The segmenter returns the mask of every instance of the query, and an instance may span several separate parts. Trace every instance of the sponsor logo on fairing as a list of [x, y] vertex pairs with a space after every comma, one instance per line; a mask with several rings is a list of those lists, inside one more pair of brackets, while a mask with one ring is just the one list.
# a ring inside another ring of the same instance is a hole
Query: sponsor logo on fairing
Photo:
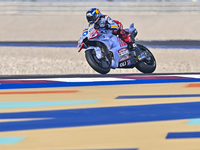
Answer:
[[122, 58], [118, 61], [121, 62], [130, 58], [132, 58], [130, 56], [126, 56]]
[[127, 60], [127, 66], [131, 65], [131, 61], [129, 60]]
[[118, 52], [120, 56], [121, 57], [125, 55], [128, 55], [129, 54], [129, 50], [128, 52], [127, 48], [123, 48], [123, 49], [118, 50]]
[[126, 61], [122, 62], [118, 65], [121, 67], [127, 66], [126, 65]]

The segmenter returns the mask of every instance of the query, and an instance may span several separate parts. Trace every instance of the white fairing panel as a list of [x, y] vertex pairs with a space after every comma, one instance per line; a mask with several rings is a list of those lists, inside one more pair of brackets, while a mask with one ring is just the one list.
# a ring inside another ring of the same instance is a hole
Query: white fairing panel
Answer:
[[100, 29], [99, 31], [100, 35], [97, 37], [93, 39], [90, 40], [93, 41], [99, 41], [103, 43], [107, 46], [108, 50], [112, 52], [114, 57], [113, 61], [112, 59], [112, 63], [111, 67], [113, 68], [117, 68], [118, 66], [119, 61], [121, 57], [120, 56], [118, 52], [119, 50], [127, 47], [126, 43], [124, 42], [116, 36], [112, 34], [112, 31], [110, 30], [106, 30]]

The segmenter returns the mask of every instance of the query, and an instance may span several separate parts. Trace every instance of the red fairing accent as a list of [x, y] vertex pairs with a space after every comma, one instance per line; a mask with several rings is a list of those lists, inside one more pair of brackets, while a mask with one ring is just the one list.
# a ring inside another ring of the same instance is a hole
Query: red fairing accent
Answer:
[[127, 45], [126, 43], [119, 38], [117, 36], [117, 40], [119, 43], [121, 48], [122, 47], [124, 46]]
[[[77, 44], [79, 45], [76, 47], [80, 49], [77, 51], [80, 52], [84, 46], [84, 43], [79, 43], [81, 44]], [[81, 48], [79, 48], [79, 47], [80, 47]]]
[[95, 30], [89, 35], [92, 36], [88, 39], [92, 39], [98, 36], [99, 36], [99, 32], [96, 30]]

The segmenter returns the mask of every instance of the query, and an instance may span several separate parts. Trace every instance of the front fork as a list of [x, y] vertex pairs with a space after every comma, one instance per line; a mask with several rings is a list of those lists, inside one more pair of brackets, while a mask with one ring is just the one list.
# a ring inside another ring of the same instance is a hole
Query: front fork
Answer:
[[108, 57], [105, 53], [105, 51], [102, 55], [102, 51], [101, 48], [92, 46], [91, 45], [88, 49], [87, 47], [87, 51], [89, 49], [94, 49], [96, 56], [99, 60], [104, 59], [108, 64], [109, 66], [111, 63], [108, 58]]
[[149, 58], [147, 53], [145, 52], [147, 51], [142, 51], [134, 42], [133, 45], [132, 49], [134, 54], [136, 58], [136, 62], [144, 60], [144, 59], [149, 60], [150, 60], [150, 56]]
[[136, 56], [138, 56], [144, 52], [134, 43], [133, 44], [133, 51], [135, 51]]

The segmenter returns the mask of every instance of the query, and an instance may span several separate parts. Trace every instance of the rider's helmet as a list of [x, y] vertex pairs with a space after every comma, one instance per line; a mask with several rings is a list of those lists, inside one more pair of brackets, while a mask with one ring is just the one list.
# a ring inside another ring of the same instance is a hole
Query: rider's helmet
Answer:
[[101, 15], [100, 11], [98, 11], [100, 10], [96, 8], [92, 8], [86, 12], [86, 16], [87, 20], [90, 24], [98, 21]]

